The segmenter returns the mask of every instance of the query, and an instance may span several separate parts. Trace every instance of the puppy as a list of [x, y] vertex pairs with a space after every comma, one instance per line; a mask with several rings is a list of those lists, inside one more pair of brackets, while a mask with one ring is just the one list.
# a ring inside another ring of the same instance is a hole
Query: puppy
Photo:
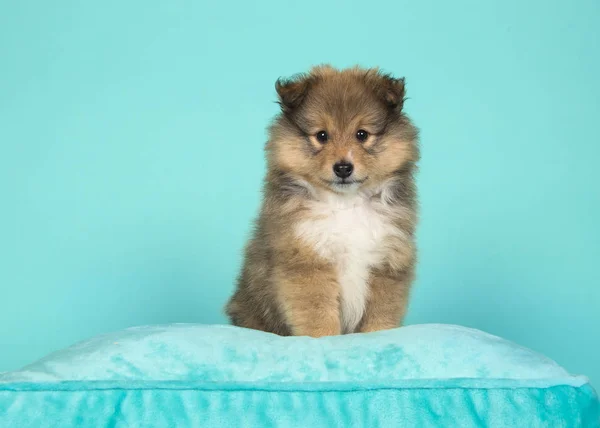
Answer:
[[405, 313], [415, 266], [416, 189], [413, 176], [419, 156], [417, 139], [418, 131], [403, 111], [405, 92], [404, 78], [398, 79], [374, 69], [355, 68], [340, 70], [320, 65], [308, 73], [277, 81], [276, 85], [281, 111], [270, 127], [266, 151], [268, 170], [264, 185], [264, 199], [253, 235], [246, 248], [245, 259], [235, 292], [225, 309], [233, 325], [285, 335], [297, 335], [317, 337], [395, 328], [401, 324]]

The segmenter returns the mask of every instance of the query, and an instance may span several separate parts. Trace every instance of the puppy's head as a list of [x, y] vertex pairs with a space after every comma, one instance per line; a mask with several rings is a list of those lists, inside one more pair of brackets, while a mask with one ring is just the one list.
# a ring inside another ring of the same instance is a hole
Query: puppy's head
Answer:
[[270, 130], [270, 140], [267, 146], [270, 166], [318, 188], [322, 188], [338, 193], [352, 193], [364, 188], [376, 188], [391, 178], [407, 164], [417, 160], [416, 129], [402, 112], [405, 93], [404, 80], [380, 72], [376, 69], [353, 68], [340, 71], [328, 66], [312, 68], [309, 73], [299, 75], [289, 79], [279, 79], [276, 84], [281, 111]]

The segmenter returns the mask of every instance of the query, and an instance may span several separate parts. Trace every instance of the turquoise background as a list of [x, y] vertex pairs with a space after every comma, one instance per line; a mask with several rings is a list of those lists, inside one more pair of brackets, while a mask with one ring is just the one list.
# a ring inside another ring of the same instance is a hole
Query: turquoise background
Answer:
[[282, 2], [112, 1], [2, 2], [0, 9], [0, 370], [13, 369], [82, 338], [134, 325], [177, 322], [225, 323], [221, 308], [230, 293], [241, 261], [241, 251], [260, 202], [265, 126], [277, 110], [273, 85], [277, 77], [301, 71], [316, 63], [379, 65], [407, 79], [409, 99], [405, 107], [422, 130], [423, 159], [419, 178], [422, 206], [419, 273], [408, 321], [456, 323], [489, 331], [549, 355], [571, 371], [588, 375], [597, 386], [600, 382], [600, 272], [597, 261], [600, 254], [600, 126], [600, 4], [597, 0], [559, 1], [462, 1]]

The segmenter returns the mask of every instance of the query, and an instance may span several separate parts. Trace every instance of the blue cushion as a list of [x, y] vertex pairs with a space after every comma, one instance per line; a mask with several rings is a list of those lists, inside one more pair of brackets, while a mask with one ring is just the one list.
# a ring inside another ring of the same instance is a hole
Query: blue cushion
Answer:
[[19, 371], [0, 374], [0, 427], [88, 426], [177, 427], [307, 426], [315, 427], [406, 426], [414, 427], [441, 426], [528, 426], [600, 427], [600, 407], [596, 393], [585, 378], [571, 375], [552, 360], [509, 342], [476, 330], [447, 325], [418, 325], [380, 332], [313, 339], [305, 337], [283, 337], [232, 326], [175, 325], [139, 327], [96, 337], [49, 356]]

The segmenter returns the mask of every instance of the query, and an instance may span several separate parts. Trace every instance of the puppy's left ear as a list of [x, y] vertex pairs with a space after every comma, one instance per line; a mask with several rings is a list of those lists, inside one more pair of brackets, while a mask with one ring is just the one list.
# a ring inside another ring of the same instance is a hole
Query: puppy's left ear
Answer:
[[311, 81], [310, 75], [299, 74], [291, 78], [279, 78], [276, 82], [275, 86], [279, 99], [279, 103], [283, 111], [289, 112], [297, 108], [301, 104], [309, 89]]
[[380, 96], [388, 106], [392, 109], [400, 111], [402, 110], [405, 98], [405, 78], [396, 78], [387, 74], [378, 75], [378, 81], [376, 85], [377, 90]]

